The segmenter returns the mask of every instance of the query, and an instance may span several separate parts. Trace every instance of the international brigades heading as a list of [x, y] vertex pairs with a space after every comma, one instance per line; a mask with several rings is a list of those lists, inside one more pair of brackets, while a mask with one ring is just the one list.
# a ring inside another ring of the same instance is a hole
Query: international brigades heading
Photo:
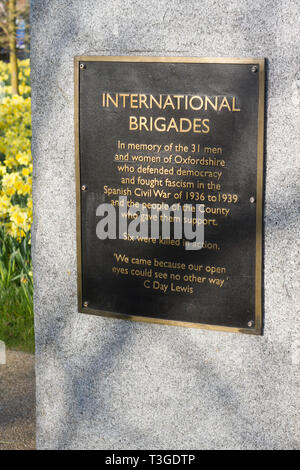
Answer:
[[[236, 96], [221, 96], [179, 95], [181, 94], [162, 95], [123, 93], [102, 93], [102, 100], [101, 104], [103, 108], [108, 108], [152, 110], [159, 110], [166, 111], [170, 110], [203, 112], [212, 111], [219, 113], [222, 111], [230, 113], [239, 112]], [[129, 115], [129, 131], [166, 132], [174, 131], [180, 133], [186, 133], [190, 132], [208, 134], [211, 129], [211, 123], [209, 118], [196, 117], [192, 118], [182, 117], [159, 116]]]

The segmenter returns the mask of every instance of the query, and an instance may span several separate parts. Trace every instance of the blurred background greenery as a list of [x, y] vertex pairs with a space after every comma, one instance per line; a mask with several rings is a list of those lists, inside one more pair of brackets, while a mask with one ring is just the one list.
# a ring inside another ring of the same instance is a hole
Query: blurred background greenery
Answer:
[[33, 300], [33, 290], [31, 256], [32, 192], [31, 124], [30, 99], [29, 25], [29, 5], [27, 0], [0, 0], [0, 7], [0, 340], [4, 341], [8, 347], [34, 352]]

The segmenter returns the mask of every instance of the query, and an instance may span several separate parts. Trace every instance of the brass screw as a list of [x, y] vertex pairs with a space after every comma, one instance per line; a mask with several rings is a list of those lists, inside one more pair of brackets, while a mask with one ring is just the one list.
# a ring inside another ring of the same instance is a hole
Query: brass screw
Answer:
[[251, 67], [251, 71], [252, 73], [256, 73], [258, 71], [258, 67], [255, 65]]
[[82, 191], [86, 191], [87, 190], [87, 186], [86, 185], [82, 185], [81, 188]]
[[83, 304], [84, 307], [88, 307], [89, 304], [86, 300]]
[[255, 199], [252, 195], [252, 197], [250, 197], [250, 203], [253, 203], [251, 204], [255, 203]]
[[80, 69], [86, 69], [86, 65], [82, 63], [80, 65]]
[[249, 321], [248, 323], [248, 327], [253, 327], [254, 323], [253, 321]]

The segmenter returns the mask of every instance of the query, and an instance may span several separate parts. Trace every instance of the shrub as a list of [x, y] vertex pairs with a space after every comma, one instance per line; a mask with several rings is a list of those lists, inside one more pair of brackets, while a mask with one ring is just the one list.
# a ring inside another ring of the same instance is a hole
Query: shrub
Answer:
[[32, 221], [32, 168], [31, 145], [31, 124], [30, 73], [29, 60], [19, 61], [19, 86], [20, 96], [11, 96], [9, 65], [0, 61], [0, 339], [4, 340], [8, 345], [32, 351], [34, 346], [33, 331], [33, 290], [30, 245], [30, 232]]

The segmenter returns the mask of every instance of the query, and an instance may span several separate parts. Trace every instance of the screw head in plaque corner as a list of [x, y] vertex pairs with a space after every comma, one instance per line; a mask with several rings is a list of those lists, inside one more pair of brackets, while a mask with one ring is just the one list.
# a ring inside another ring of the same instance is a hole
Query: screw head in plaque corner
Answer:
[[254, 321], [252, 320], [250, 321], [249, 321], [247, 325], [248, 325], [249, 328], [252, 328], [254, 325]]
[[258, 70], [258, 66], [257, 65], [253, 65], [251, 68], [251, 72], [254, 73], [256, 73]]
[[86, 65], [82, 63], [80, 63], [80, 69], [83, 69], [81, 70], [86, 69]]
[[87, 185], [82, 185], [81, 188], [82, 191], [86, 191], [87, 189]]
[[89, 302], [88, 301], [84, 301], [83, 303], [83, 307], [87, 308], [89, 304]]
[[255, 203], [255, 197], [251, 196], [250, 199], [249, 198], [251, 204]]

